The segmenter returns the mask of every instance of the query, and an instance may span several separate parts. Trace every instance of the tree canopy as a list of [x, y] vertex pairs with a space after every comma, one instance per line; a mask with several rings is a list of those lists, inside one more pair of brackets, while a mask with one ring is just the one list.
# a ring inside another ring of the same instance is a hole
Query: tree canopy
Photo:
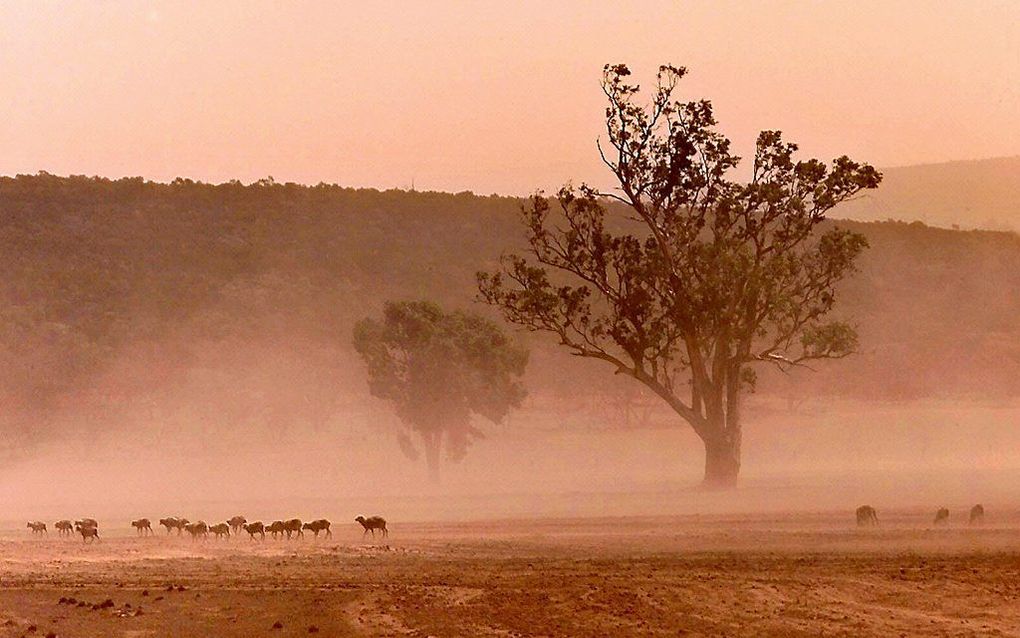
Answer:
[[[366, 318], [354, 327], [354, 346], [367, 366], [370, 392], [374, 395], [391, 403], [401, 421], [418, 435], [424, 447], [431, 477], [438, 481], [440, 448], [445, 444], [448, 458], [455, 461], [463, 458], [471, 442], [484, 434], [472, 424], [472, 416], [477, 415], [495, 423], [502, 422], [510, 410], [520, 405], [526, 393], [521, 381], [528, 359], [527, 351], [514, 343], [492, 322], [480, 316], [460, 311], [447, 312], [431, 302], [390, 302], [385, 305], [382, 321]], [[410, 442], [404, 437], [401, 442], [406, 452]]]
[[758, 137], [750, 181], [742, 182], [729, 177], [741, 159], [731, 153], [729, 140], [718, 131], [710, 101], [674, 101], [673, 92], [686, 71], [682, 67], [661, 66], [650, 105], [638, 104], [639, 86], [628, 82], [630, 71], [625, 65], [606, 65], [602, 86], [609, 102], [606, 112], [607, 146], [599, 145], [600, 156], [619, 186], [605, 193], [589, 186], [563, 187], [552, 202], [539, 192], [522, 211], [533, 260], [516, 255], [505, 256], [502, 272], [478, 274], [482, 299], [501, 309], [509, 322], [556, 335], [560, 343], [577, 356], [601, 360], [648, 387], [688, 423], [706, 444], [706, 483], [732, 486], [740, 464], [740, 391], [756, 380], [753, 364], [768, 363], [784, 368], [815, 360], [841, 358], [855, 350], [858, 336], [850, 323], [825, 320], [836, 300], [836, 284], [849, 274], [868, 242], [861, 234], [836, 227], [821, 229], [827, 211], [863, 190], [877, 187], [882, 177], [873, 167], [840, 156], [829, 165], [814, 159], [794, 160], [797, 145], [784, 141], [779, 131], [764, 131]]

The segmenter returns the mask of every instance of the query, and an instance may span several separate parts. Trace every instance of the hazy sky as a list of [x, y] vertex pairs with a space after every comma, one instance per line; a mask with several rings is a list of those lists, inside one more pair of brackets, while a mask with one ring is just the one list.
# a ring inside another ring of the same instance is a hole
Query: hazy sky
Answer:
[[366, 2], [82, 1], [5, 0], [0, 6], [0, 173], [36, 172], [137, 175], [165, 181], [179, 175], [210, 181], [260, 178], [381, 187], [405, 187], [414, 179], [418, 189], [518, 194], [556, 186], [569, 179], [606, 183], [593, 144], [602, 129], [603, 98], [598, 83], [604, 62], [626, 62], [643, 78], [664, 62], [687, 66], [692, 73], [680, 86], [685, 97], [713, 99], [724, 130], [745, 155], [759, 128], [780, 128], [807, 152], [826, 158], [842, 153], [883, 166], [1020, 154], [1020, 2], [717, 2]]

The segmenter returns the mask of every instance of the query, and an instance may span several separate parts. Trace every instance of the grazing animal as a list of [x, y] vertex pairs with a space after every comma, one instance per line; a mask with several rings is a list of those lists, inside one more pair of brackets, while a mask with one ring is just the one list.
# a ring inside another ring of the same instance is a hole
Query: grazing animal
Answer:
[[243, 516], [235, 516], [227, 521], [232, 531], [235, 535], [238, 534], [243, 527], [247, 522], [246, 518]]
[[28, 522], [26, 527], [31, 528], [33, 534], [47, 534], [47, 527], [45, 523], [36, 521], [37, 522]]
[[876, 509], [869, 505], [864, 505], [856, 509], [856, 520], [858, 526], [874, 526], [878, 524], [877, 514]]
[[295, 533], [299, 538], [303, 538], [302, 523], [301, 519], [290, 519], [284, 523], [284, 530], [289, 541], [292, 537]]
[[[364, 527], [364, 532], [363, 536], [368, 534], [370, 530], [374, 539], [375, 529], [381, 530], [381, 534], [384, 538], [388, 536], [388, 531], [386, 526], [386, 522], [382, 517], [374, 516], [367, 518], [360, 516], [353, 519]], [[858, 510], [858, 518], [860, 518], [860, 513]]]
[[82, 535], [83, 543], [87, 542], [90, 543], [99, 539], [98, 527], [93, 525], [79, 525], [76, 523], [75, 529]]
[[934, 521], [934, 525], [940, 525], [948, 522], [949, 516], [949, 510], [943, 507], [937, 510]]
[[195, 523], [189, 523], [185, 525], [185, 529], [191, 536], [193, 541], [200, 537], [204, 539], [208, 538], [208, 533], [209, 529], [207, 524], [203, 521], [199, 521]]
[[243, 525], [244, 530], [249, 533], [251, 540], [254, 540], [256, 533], [260, 535], [262, 540], [265, 540], [265, 526], [260, 520], [252, 523], [247, 523]]
[[320, 519], [303, 524], [302, 528], [314, 533], [316, 539], [321, 531], [325, 531], [325, 535], [328, 539], [332, 537], [330, 520], [325, 519]]
[[58, 521], [54, 524], [54, 528], [58, 530], [58, 532], [61, 536], [73, 534], [73, 523], [69, 520], [64, 520]]
[[227, 523], [221, 523], [209, 527], [209, 531], [213, 533], [217, 539], [222, 537], [225, 538], [230, 538], [230, 525]]
[[982, 524], [984, 520], [985, 511], [981, 504], [976, 504], [971, 508], [969, 518], [969, 524]]
[[270, 533], [274, 539], [279, 535], [283, 535], [285, 532], [285, 525], [283, 521], [278, 520], [265, 527], [265, 531]]
[[134, 527], [139, 535], [153, 534], [154, 533], [152, 529], [150, 520], [146, 518], [142, 518], [131, 522], [132, 527]]

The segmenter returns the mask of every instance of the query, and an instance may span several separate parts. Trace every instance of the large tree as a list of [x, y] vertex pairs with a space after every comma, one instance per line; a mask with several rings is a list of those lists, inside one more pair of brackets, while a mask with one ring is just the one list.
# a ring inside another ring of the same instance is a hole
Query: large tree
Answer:
[[[484, 434], [472, 424], [473, 414], [499, 424], [512, 408], [519, 407], [526, 393], [521, 381], [528, 359], [527, 351], [507, 337], [495, 323], [477, 315], [458, 311], [448, 312], [429, 302], [390, 302], [385, 305], [382, 321], [367, 318], [359, 322], [354, 328], [354, 347], [367, 364], [370, 391], [375, 396], [391, 402], [400, 420], [419, 437], [424, 448], [430, 479], [438, 481], [441, 448], [445, 445], [448, 458], [455, 460], [462, 458], [471, 442]], [[412, 456], [417, 453], [406, 433], [401, 433], [401, 447]]]
[[728, 487], [736, 484], [741, 460], [741, 393], [755, 382], [755, 365], [765, 363], [785, 369], [815, 360], [843, 358], [855, 350], [858, 338], [851, 324], [825, 320], [835, 301], [835, 285], [852, 271], [867, 242], [860, 234], [823, 224], [825, 213], [837, 204], [879, 184], [882, 176], [872, 167], [841, 156], [828, 166], [817, 160], [794, 161], [795, 144], [785, 142], [777, 130], [760, 133], [748, 182], [730, 178], [740, 159], [731, 153], [729, 140], [718, 132], [710, 101], [675, 101], [673, 94], [685, 68], [661, 66], [649, 104], [638, 103], [639, 87], [629, 81], [626, 65], [605, 66], [602, 87], [608, 99], [606, 145], [599, 144], [599, 153], [619, 186], [608, 193], [586, 185], [563, 188], [552, 201], [538, 192], [522, 210], [533, 260], [514, 255], [505, 256], [501, 273], [478, 273], [482, 299], [501, 309], [507, 320], [532, 330], [551, 332], [576, 356], [607, 362], [619, 373], [637, 380], [668, 404], [704, 442], [706, 457], [704, 481], [707, 486]]

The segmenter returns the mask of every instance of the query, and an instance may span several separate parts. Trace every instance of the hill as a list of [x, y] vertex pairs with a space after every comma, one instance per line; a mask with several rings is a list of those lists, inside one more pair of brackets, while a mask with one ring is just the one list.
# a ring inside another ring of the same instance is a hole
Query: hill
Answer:
[[883, 168], [884, 179], [880, 188], [855, 201], [844, 204], [834, 212], [837, 216], [866, 221], [876, 221], [889, 219], [918, 220], [936, 226], [1020, 231], [1020, 156], [887, 168]]
[[[0, 398], [0, 419], [10, 445], [45, 431], [56, 415], [85, 429], [124, 419], [143, 419], [158, 428], [232, 423], [283, 429], [296, 422], [321, 424], [339, 412], [362, 409], [367, 395], [362, 371], [348, 344], [355, 320], [377, 311], [386, 299], [427, 297], [452, 306], [473, 305], [475, 271], [494, 267], [502, 251], [521, 247], [523, 235], [516, 216], [520, 201], [506, 197], [368, 190], [262, 182], [209, 185], [181, 179], [165, 185], [141, 180], [62, 177], [44, 174], [0, 180]], [[871, 243], [859, 274], [843, 287], [840, 312], [860, 323], [863, 353], [813, 374], [767, 375], [759, 385], [765, 396], [825, 395], [885, 399], [942, 396], [1005, 397], [1020, 393], [1020, 235], [1005, 232], [947, 230], [899, 222], [840, 222], [866, 233]], [[565, 356], [543, 336], [522, 335], [535, 347], [529, 380], [533, 401], [630, 411], [636, 393], [600, 367]]]

